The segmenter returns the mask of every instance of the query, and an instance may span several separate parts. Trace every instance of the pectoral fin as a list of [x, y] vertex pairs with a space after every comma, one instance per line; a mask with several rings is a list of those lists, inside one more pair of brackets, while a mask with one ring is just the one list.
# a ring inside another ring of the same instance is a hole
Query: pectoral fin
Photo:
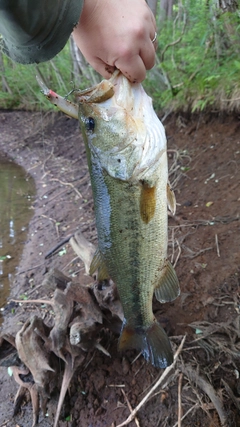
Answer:
[[175, 271], [173, 267], [169, 261], [167, 261], [162, 271], [161, 277], [160, 278], [155, 289], [155, 295], [157, 300], [162, 303], [173, 301], [175, 299], [179, 296], [180, 292], [179, 282]]
[[93, 258], [90, 266], [89, 273], [91, 276], [97, 269], [98, 271], [98, 280], [104, 280], [109, 278], [109, 276], [106, 264], [102, 255], [102, 254], [99, 249], [97, 249]]
[[156, 187], [150, 187], [145, 183], [142, 184], [140, 203], [140, 212], [142, 220], [147, 224], [151, 221], [155, 214], [156, 206]]
[[167, 197], [168, 207], [172, 214], [174, 215], [176, 211], [176, 202], [175, 195], [172, 189], [171, 188], [169, 182], [167, 185]]

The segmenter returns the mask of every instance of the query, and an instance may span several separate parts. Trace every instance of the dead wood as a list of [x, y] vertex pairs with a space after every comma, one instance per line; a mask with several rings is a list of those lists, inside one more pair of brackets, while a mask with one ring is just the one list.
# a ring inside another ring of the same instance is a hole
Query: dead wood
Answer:
[[17, 349], [16, 351], [15, 339], [12, 335], [8, 334], [4, 334], [0, 339], [0, 349], [1, 347], [0, 356], [0, 366], [4, 367], [17, 366], [21, 366], [21, 360], [19, 359]]
[[48, 382], [48, 375], [45, 374], [49, 371], [54, 372], [54, 369], [50, 365], [50, 355], [44, 347], [42, 338], [45, 334], [45, 330], [44, 323], [41, 319], [36, 316], [33, 316], [32, 319], [26, 321], [21, 330], [17, 333], [16, 338], [16, 346], [19, 356], [21, 360], [30, 371], [32, 374], [35, 382], [39, 388], [45, 390], [46, 386]]
[[110, 311], [112, 314], [114, 316], [122, 321], [123, 321], [124, 318], [122, 306], [120, 302], [116, 285], [110, 280], [106, 280], [95, 284], [93, 287], [93, 291], [96, 298], [101, 309], [105, 309]]
[[[50, 398], [51, 392], [50, 382], [53, 386], [58, 386], [60, 359], [64, 362], [65, 366], [60, 388], [60, 394], [55, 417], [54, 426], [57, 426], [64, 399], [71, 380], [75, 372], [83, 363], [88, 352], [96, 348], [108, 356], [111, 354], [100, 344], [98, 336], [101, 328], [106, 327], [118, 332], [124, 316], [116, 287], [112, 281], [99, 282], [88, 287], [75, 282], [57, 269], [52, 269], [44, 279], [42, 286], [47, 292], [53, 292], [52, 299], [14, 300], [22, 304], [49, 304], [52, 309], [51, 327], [36, 315], [26, 321], [14, 339], [11, 335], [1, 337], [0, 346], [7, 342], [11, 345], [10, 354], [16, 353], [15, 359], [12, 355], [8, 361], [4, 362], [10, 364], [16, 381], [20, 386], [15, 401], [15, 414], [19, 409], [26, 391], [30, 393], [33, 409], [33, 427], [37, 423], [39, 412], [39, 401], [44, 414], [46, 411], [47, 399]], [[69, 240], [85, 264], [86, 271], [88, 271], [96, 248], [82, 236], [80, 232]], [[30, 382], [23, 382], [19, 376], [20, 372], [31, 376]], [[16, 364], [21, 364], [19, 369]]]
[[51, 331], [49, 337], [48, 342], [48, 346], [49, 350], [53, 351], [56, 355], [66, 362], [62, 349], [64, 348], [66, 340], [68, 326], [70, 319], [72, 315], [74, 302], [68, 295], [67, 289], [63, 291], [57, 288], [54, 293], [53, 302], [53, 308], [55, 316], [54, 322], [54, 326]]
[[39, 413], [39, 396], [36, 383], [35, 384], [33, 378], [31, 378], [27, 380], [23, 380], [20, 376], [20, 375], [24, 377], [28, 375], [29, 374], [29, 370], [25, 368], [18, 368], [12, 365], [11, 369], [15, 380], [20, 386], [18, 391], [15, 397], [14, 404], [14, 410], [13, 414], [16, 415], [20, 408], [23, 399], [27, 390], [29, 391], [31, 398], [32, 405], [33, 411], [33, 420], [32, 427], [33, 427], [38, 423]]

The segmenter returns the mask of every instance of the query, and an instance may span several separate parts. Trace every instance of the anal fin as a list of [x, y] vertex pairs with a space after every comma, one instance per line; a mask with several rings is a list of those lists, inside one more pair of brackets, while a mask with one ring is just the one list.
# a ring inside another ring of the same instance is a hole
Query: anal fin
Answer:
[[106, 264], [102, 255], [102, 254], [98, 248], [95, 253], [90, 266], [89, 273], [91, 275], [93, 275], [96, 270], [98, 270], [98, 280], [100, 281], [104, 280], [109, 279], [109, 276]]
[[161, 273], [162, 273], [155, 288], [155, 295], [157, 300], [162, 303], [173, 301], [175, 299], [179, 296], [180, 292], [179, 282], [175, 271], [173, 267], [169, 261], [167, 260], [165, 265]]

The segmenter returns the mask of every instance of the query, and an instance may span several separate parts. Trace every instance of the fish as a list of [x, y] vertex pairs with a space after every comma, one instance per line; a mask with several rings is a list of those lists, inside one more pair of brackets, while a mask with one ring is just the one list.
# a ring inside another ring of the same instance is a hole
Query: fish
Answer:
[[92, 88], [76, 92], [78, 119], [85, 144], [93, 194], [98, 240], [98, 248], [93, 258], [90, 268], [90, 275], [98, 269], [98, 279], [103, 280], [110, 277], [116, 284], [123, 309], [124, 318], [118, 344], [119, 350], [136, 349], [142, 352], [144, 358], [157, 368], [165, 368], [173, 363], [173, 353], [168, 336], [153, 314], [152, 304], [154, 295], [161, 304], [175, 300], [180, 294], [179, 282], [175, 271], [167, 257], [168, 235], [168, 207], [174, 214], [176, 207], [175, 197], [168, 180], [167, 144], [164, 127], [154, 111], [151, 99], [140, 84], [131, 83], [118, 69], [109, 80], [103, 80]]

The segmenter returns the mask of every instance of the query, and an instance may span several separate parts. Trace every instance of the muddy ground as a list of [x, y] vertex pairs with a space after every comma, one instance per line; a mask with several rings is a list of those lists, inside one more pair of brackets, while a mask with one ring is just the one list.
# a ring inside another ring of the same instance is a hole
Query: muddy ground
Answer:
[[[240, 426], [240, 386], [239, 379], [240, 365], [239, 294], [240, 238], [239, 228], [240, 178], [240, 122], [238, 117], [213, 114], [193, 117], [169, 116], [165, 122], [168, 139], [170, 177], [177, 199], [177, 210], [175, 218], [169, 217], [169, 258], [175, 264], [181, 287], [181, 295], [175, 302], [161, 305], [154, 300], [154, 312], [167, 331], [175, 351], [186, 334], [186, 342], [174, 370], [162, 386], [156, 390], [139, 411], [136, 418], [128, 425], [145, 427], [196, 426], [217, 427], [224, 424], [231, 427]], [[37, 195], [34, 204], [34, 215], [29, 226], [29, 233], [10, 298], [25, 294], [29, 299], [50, 297], [41, 286], [45, 273], [52, 267], [56, 267], [86, 286], [94, 281], [84, 273], [84, 267], [68, 243], [64, 244], [59, 252], [46, 260], [45, 255], [67, 236], [79, 230], [93, 243], [97, 243], [93, 205], [84, 145], [76, 121], [60, 114], [0, 111], [0, 151], [25, 167], [26, 171], [34, 177], [37, 188]], [[84, 364], [73, 377], [62, 412], [60, 426], [103, 427], [117, 426], [129, 417], [129, 403], [134, 409], [163, 372], [148, 364], [132, 350], [120, 355], [117, 350], [118, 336], [104, 329], [101, 333], [101, 343], [111, 353], [111, 358], [96, 350], [89, 353]], [[0, 426], [31, 426], [32, 409], [28, 396], [18, 416], [12, 418], [13, 400], [18, 388], [13, 378], [8, 377], [6, 368], [0, 368]], [[42, 317], [46, 316], [47, 307], [35, 304], [21, 305], [12, 303], [5, 308], [5, 320], [1, 331], [15, 333], [27, 318], [36, 313]], [[51, 403], [48, 408], [48, 417], [40, 416], [39, 426], [53, 426]], [[180, 417], [186, 414], [185, 418], [180, 423]]]

